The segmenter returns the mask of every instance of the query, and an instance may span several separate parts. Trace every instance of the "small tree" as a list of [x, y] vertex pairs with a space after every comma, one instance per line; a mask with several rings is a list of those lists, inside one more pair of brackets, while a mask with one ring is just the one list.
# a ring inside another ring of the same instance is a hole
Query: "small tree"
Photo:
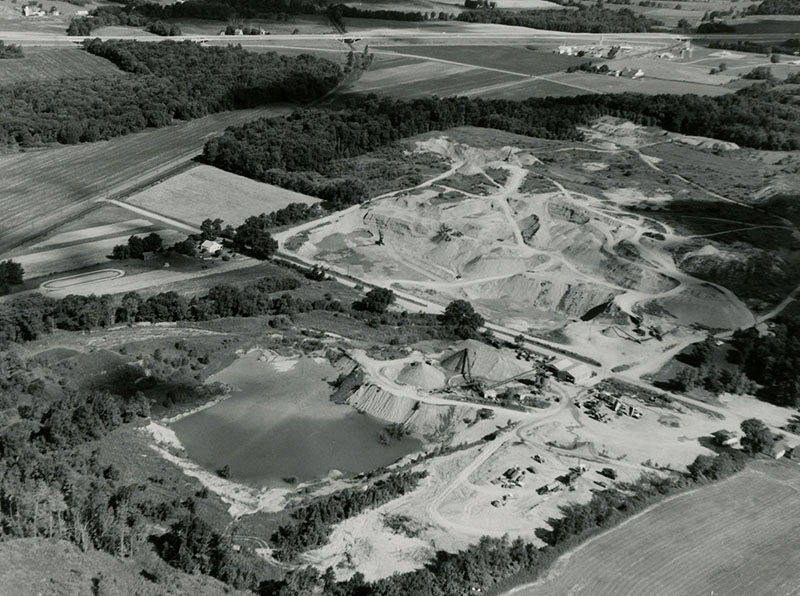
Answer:
[[776, 53], [772, 53], [770, 57], [770, 62], [774, 64], [776, 64], [780, 62], [780, 55]]
[[367, 293], [364, 299], [353, 303], [353, 309], [377, 313], [384, 313], [387, 309], [395, 300], [395, 295], [392, 290], [381, 288], [375, 288]]
[[463, 339], [467, 339], [476, 337], [480, 328], [484, 323], [484, 318], [479, 314], [475, 312], [472, 306], [469, 302], [462, 300], [456, 300], [449, 303], [444, 312], [439, 318], [443, 326], [447, 328], [450, 333]]
[[202, 240], [212, 240], [222, 235], [222, 228], [223, 220], [218, 218], [213, 220], [209, 219], [205, 219], [201, 224], [201, 230]]
[[0, 262], [0, 286], [5, 285], [17, 285], [23, 283], [24, 270], [22, 265], [11, 260]]
[[755, 455], [761, 453], [768, 453], [774, 444], [774, 439], [772, 434], [768, 427], [761, 420], [754, 418], [745, 420], [741, 424], [741, 428], [743, 435], [741, 442], [743, 448], [745, 452], [751, 455]]

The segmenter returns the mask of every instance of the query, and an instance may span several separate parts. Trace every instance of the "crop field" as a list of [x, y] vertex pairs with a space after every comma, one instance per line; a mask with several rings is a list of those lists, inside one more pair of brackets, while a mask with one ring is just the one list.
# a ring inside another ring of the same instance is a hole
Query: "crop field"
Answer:
[[477, 89], [475, 91], [462, 93], [465, 96], [478, 96], [488, 99], [522, 100], [532, 97], [567, 97], [590, 93], [593, 91], [570, 86], [546, 79], [531, 79], [525, 78], [502, 84], [497, 84]]
[[92, 77], [124, 75], [111, 62], [88, 53], [77, 47], [49, 48], [29, 48], [24, 49], [25, 57], [21, 59], [12, 59], [0, 60], [0, 84], [6, 84], [34, 80], [56, 80], [62, 78]]
[[687, 82], [669, 81], [645, 77], [639, 80], [588, 73], [579, 72], [577, 73], [560, 73], [549, 77], [550, 81], [573, 85], [584, 89], [588, 92], [611, 93], [618, 93], [631, 92], [647, 94], [677, 94], [722, 95], [734, 91], [724, 86], [709, 85]]
[[736, 77], [730, 73], [710, 74], [710, 68], [704, 65], [696, 65], [672, 60], [652, 58], [622, 58], [613, 61], [613, 68], [618, 70], [623, 68], [640, 69], [645, 73], [645, 78], [655, 78], [672, 81], [696, 83], [710, 85], [724, 85]]
[[223, 113], [161, 129], [146, 131], [107, 141], [15, 154], [0, 158], [0, 169], [3, 173], [4, 188], [0, 196], [0, 213], [4, 214], [0, 226], [0, 250], [9, 248], [57, 224], [86, 209], [90, 201], [124, 194], [161, 176], [200, 153], [206, 140], [211, 136], [220, 133], [228, 126], [240, 124], [258, 117], [279, 115], [289, 112], [289, 107], [271, 107]]
[[585, 59], [575, 56], [560, 55], [546, 50], [533, 49], [523, 46], [486, 46], [472, 45], [466, 46], [449, 45], [445, 46], [393, 46], [392, 50], [402, 54], [411, 55], [499, 70], [526, 75], [537, 75], [565, 71], [569, 66], [581, 64]]
[[482, 90], [501, 84], [513, 83], [521, 79], [517, 75], [437, 62], [411, 62], [370, 71], [366, 73], [351, 87], [351, 91], [357, 93], [380, 93], [399, 98], [423, 97], [435, 95], [442, 97], [458, 95], [482, 95]]
[[700, 594], [795, 596], [800, 593], [797, 568], [800, 563], [800, 501], [796, 498], [800, 485], [800, 470], [793, 464], [757, 463], [733, 478], [666, 501], [579, 547], [561, 563], [557, 563], [552, 573], [537, 584], [512, 591], [515, 596], [542, 596], [556, 594], [603, 596], [639, 596], [646, 593], [664, 596]]
[[179, 174], [130, 197], [126, 202], [159, 214], [198, 226], [206, 218], [222, 218], [226, 223], [236, 226], [242, 223], [248, 216], [271, 212], [292, 203], [314, 203], [319, 199], [239, 176], [210, 166], [201, 165]]

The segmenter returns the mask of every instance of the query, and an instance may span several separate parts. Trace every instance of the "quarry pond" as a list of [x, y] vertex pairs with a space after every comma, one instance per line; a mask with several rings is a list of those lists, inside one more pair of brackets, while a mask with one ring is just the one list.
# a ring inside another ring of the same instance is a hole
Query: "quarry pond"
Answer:
[[329, 398], [333, 388], [328, 384], [338, 376], [336, 369], [324, 360], [305, 357], [297, 360], [267, 362], [258, 350], [240, 358], [211, 379], [234, 386], [232, 397], [212, 407], [184, 417], [171, 425], [190, 459], [210, 470], [217, 470], [229, 465], [231, 479], [257, 486], [285, 486], [285, 479], [292, 478], [302, 482], [324, 477], [334, 469], [346, 474], [354, 474], [377, 469], [421, 448], [421, 441], [408, 436], [400, 440], [384, 436], [387, 423], [356, 411], [351, 406], [334, 404]]

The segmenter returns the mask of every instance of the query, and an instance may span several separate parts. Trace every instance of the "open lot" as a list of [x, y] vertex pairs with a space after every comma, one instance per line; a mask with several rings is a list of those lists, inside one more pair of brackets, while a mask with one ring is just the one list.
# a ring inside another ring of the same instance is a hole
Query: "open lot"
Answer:
[[111, 62], [88, 53], [79, 48], [24, 48], [25, 56], [20, 59], [12, 59], [0, 60], [0, 85], [32, 80], [56, 80], [63, 77], [90, 77], [123, 75], [124, 73], [118, 69]]
[[236, 226], [242, 223], [247, 217], [280, 209], [291, 203], [315, 203], [319, 199], [236, 175], [210, 166], [201, 165], [183, 172], [128, 198], [126, 202], [153, 212], [197, 226], [206, 218], [214, 219], [221, 218], [228, 224]]
[[581, 546], [558, 562], [548, 577], [535, 585], [511, 591], [515, 596], [541, 596], [568, 593], [577, 596], [638, 596], [645, 593], [663, 596], [680, 596], [688, 594], [724, 594], [728, 596], [750, 596], [754, 594], [789, 596], [800, 594], [796, 572], [800, 559], [800, 501], [796, 498], [800, 485], [800, 472], [796, 464], [754, 464], [744, 472], [728, 480], [668, 500]]
[[284, 114], [291, 110], [287, 106], [256, 109], [222, 113], [156, 130], [150, 130], [107, 141], [39, 150], [0, 157], [0, 170], [3, 174], [4, 189], [0, 196], [0, 213], [4, 214], [0, 226], [0, 251], [5, 250], [52, 227], [89, 208], [93, 200], [123, 195], [157, 180], [166, 173], [186, 163], [200, 153], [209, 136], [221, 133], [227, 127], [260, 117]]

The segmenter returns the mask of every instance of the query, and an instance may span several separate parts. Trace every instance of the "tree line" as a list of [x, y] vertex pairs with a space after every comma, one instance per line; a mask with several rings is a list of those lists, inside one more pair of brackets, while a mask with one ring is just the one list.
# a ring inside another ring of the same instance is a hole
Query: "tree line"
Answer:
[[795, 0], [763, 0], [760, 4], [748, 6], [744, 13], [748, 15], [800, 15], [800, 4]]
[[308, 55], [292, 57], [249, 52], [239, 47], [204, 47], [189, 41], [183, 42], [144, 43], [122, 40], [101, 41], [97, 39], [85, 42], [86, 51], [109, 60], [131, 76], [83, 78], [65, 78], [55, 81], [30, 81], [3, 86], [0, 90], [0, 147], [26, 147], [55, 142], [69, 144], [107, 139], [152, 127], [164, 127], [176, 120], [189, 120], [226, 110], [255, 107], [275, 102], [305, 102], [320, 97], [337, 85], [343, 75], [341, 68], [332, 62]]
[[276, 558], [283, 561], [293, 561], [298, 554], [324, 545], [333, 530], [333, 526], [368, 509], [377, 507], [414, 490], [421, 479], [427, 476], [427, 472], [417, 472], [412, 471], [391, 474], [366, 487], [352, 487], [318, 498], [311, 503], [292, 512], [293, 521], [278, 528], [271, 538]]
[[732, 344], [734, 349], [732, 359], [748, 377], [762, 386], [757, 395], [761, 398], [781, 406], [800, 408], [800, 316], [782, 316], [775, 319], [768, 333], [763, 335], [756, 329], [737, 330], [734, 334]]
[[631, 32], [646, 32], [664, 23], [636, 13], [626, 8], [611, 10], [598, 5], [585, 5], [578, 3], [574, 10], [531, 10], [517, 11], [497, 9], [485, 9], [473, 11], [463, 11], [455, 19], [470, 23], [488, 23], [569, 32], [610, 33]]
[[497, 593], [523, 583], [534, 581], [547, 571], [560, 555], [602, 529], [611, 527], [669, 495], [691, 487], [723, 479], [741, 470], [746, 462], [745, 456], [732, 452], [714, 456], [698, 456], [686, 473], [673, 473], [665, 477], [657, 474], [645, 474], [637, 481], [595, 492], [588, 503], [562, 506], [559, 518], [547, 520], [552, 529], [538, 532], [546, 545], [538, 547], [519, 538], [511, 541], [506, 537], [499, 538], [483, 537], [475, 544], [456, 553], [437, 551], [433, 559], [420, 569], [369, 582], [359, 572], [345, 581], [336, 582], [334, 570], [330, 568], [321, 574], [311, 567], [290, 572], [283, 581], [267, 583], [262, 589], [263, 595], [298, 596], [317, 592], [325, 596], [403, 596], [407, 595], [452, 596], [484, 592]]
[[352, 100], [340, 111], [302, 110], [281, 118], [260, 119], [231, 129], [206, 144], [202, 159], [207, 163], [238, 174], [324, 199], [335, 208], [342, 208], [366, 199], [366, 189], [362, 181], [352, 175], [330, 177], [335, 161], [361, 155], [404, 138], [433, 131], [468, 125], [490, 128], [541, 138], [577, 140], [582, 136], [577, 128], [599, 117], [609, 115], [680, 133], [712, 137], [759, 149], [791, 150], [800, 148], [800, 108], [789, 91], [776, 91], [757, 87], [722, 96], [617, 94], [553, 98], [534, 98], [522, 101], [492, 100], [461, 98], [399, 100], [372, 95]]
[[757, 53], [770, 55], [775, 53], [786, 54], [792, 54], [800, 49], [800, 39], [794, 38], [779, 42], [757, 42], [749, 40], [708, 40], [701, 43], [706, 46], [713, 49], [718, 49], [729, 50], [748, 53]]

